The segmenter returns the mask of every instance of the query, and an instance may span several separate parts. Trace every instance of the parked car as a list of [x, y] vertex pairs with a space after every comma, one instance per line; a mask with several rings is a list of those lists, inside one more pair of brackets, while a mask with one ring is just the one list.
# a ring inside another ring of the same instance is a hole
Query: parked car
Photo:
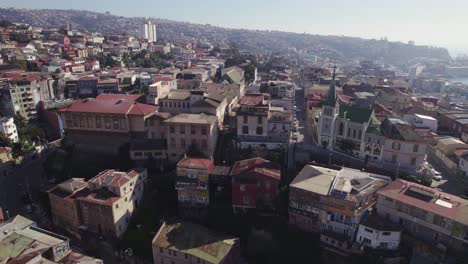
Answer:
[[431, 172], [433, 176], [433, 179], [437, 181], [443, 180], [442, 179], [442, 174], [439, 172], [434, 170], [434, 171]]

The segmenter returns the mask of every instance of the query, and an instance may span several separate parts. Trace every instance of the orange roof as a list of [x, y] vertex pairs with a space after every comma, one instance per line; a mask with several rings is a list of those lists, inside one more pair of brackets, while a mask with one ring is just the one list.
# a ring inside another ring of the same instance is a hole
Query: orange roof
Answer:
[[209, 173], [214, 167], [214, 161], [209, 159], [197, 158], [193, 158], [185, 157], [187, 158], [183, 158], [177, 165], [177, 167], [195, 168], [208, 169]]

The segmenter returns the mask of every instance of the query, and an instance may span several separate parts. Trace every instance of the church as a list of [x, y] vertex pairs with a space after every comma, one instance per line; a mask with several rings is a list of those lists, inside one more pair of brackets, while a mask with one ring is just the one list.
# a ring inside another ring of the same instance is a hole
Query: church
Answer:
[[326, 100], [323, 102], [322, 109], [319, 119], [318, 126], [318, 144], [326, 149], [342, 152], [361, 159], [367, 159], [371, 158], [375, 160], [380, 160], [382, 153], [382, 146], [384, 142], [384, 136], [375, 135], [374, 125], [378, 125], [379, 122], [375, 119], [372, 105], [362, 105], [354, 103], [347, 103], [338, 99], [336, 92], [335, 82], [336, 72], [336, 67], [334, 67], [332, 80]]

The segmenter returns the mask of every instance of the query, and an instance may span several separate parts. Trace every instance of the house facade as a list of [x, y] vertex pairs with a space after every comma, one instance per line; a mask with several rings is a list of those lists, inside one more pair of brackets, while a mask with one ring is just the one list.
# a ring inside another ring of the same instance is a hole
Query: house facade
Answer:
[[378, 192], [378, 197], [376, 206], [378, 215], [388, 221], [390, 221], [401, 226], [406, 232], [418, 239], [434, 244], [441, 244], [449, 249], [458, 250], [466, 250], [468, 239], [468, 203], [465, 199], [427, 187], [418, 184], [398, 179]]
[[277, 196], [279, 183], [281, 179], [281, 169], [279, 165], [261, 158], [253, 158], [251, 159], [237, 161], [232, 168], [230, 175], [232, 179], [232, 205], [234, 212], [241, 212], [253, 209], [274, 209], [276, 196]]

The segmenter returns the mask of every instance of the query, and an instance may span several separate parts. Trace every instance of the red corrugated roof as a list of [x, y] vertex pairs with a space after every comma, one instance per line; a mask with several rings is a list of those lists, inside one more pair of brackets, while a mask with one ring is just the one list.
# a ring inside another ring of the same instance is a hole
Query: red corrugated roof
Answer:
[[262, 94], [247, 94], [242, 97], [239, 103], [240, 105], [253, 106], [263, 106], [264, 95]]
[[81, 99], [77, 100], [69, 106], [61, 109], [58, 111], [65, 112], [99, 113], [118, 114], [143, 115], [146, 115], [157, 110], [157, 106], [152, 105], [148, 105], [136, 102], [142, 95], [109, 94], [99, 94], [96, 98], [86, 99]]
[[178, 167], [197, 168], [206, 168], [208, 171], [209, 173], [214, 167], [214, 161], [209, 159], [195, 158], [183, 158], [177, 165]]
[[279, 180], [281, 177], [281, 170], [280, 166], [267, 160], [258, 157], [254, 158], [238, 161], [233, 166], [231, 173], [232, 178], [233, 177], [241, 175], [244, 176], [251, 174], [254, 175], [259, 174], [274, 178]]
[[153, 83], [162, 82], [167, 82], [174, 81], [175, 79], [168, 77], [157, 77], [153, 78]]

